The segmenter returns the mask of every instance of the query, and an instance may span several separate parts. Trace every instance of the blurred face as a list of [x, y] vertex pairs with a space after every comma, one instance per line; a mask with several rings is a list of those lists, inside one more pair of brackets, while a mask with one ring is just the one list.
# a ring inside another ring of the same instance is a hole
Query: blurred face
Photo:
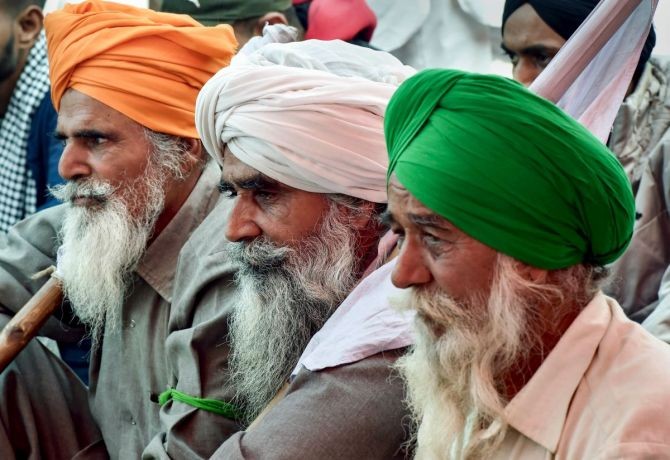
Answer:
[[13, 18], [0, 8], [0, 82], [4, 81], [12, 75], [16, 71], [18, 64], [18, 53], [15, 45], [14, 26], [14, 22]]
[[509, 56], [513, 65], [513, 78], [526, 86], [530, 85], [555, 56], [566, 41], [561, 36], [545, 23], [530, 4], [526, 3], [515, 11], [508, 19], [504, 26], [503, 40], [502, 47]]
[[298, 242], [304, 237], [315, 232], [329, 208], [329, 204], [326, 195], [299, 190], [278, 182], [264, 175], [239, 160], [226, 148], [223, 164], [223, 172], [221, 190], [235, 200], [226, 231], [226, 238], [233, 242], [250, 241], [261, 236], [276, 244], [283, 245]]
[[392, 279], [396, 286], [402, 288], [414, 287], [418, 290], [439, 289], [457, 301], [464, 301], [476, 293], [488, 293], [492, 278], [497, 252], [467, 235], [445, 219], [435, 214], [416, 199], [397, 180], [392, 179], [388, 189], [389, 202], [388, 209], [391, 220], [391, 229], [400, 236], [400, 251]]

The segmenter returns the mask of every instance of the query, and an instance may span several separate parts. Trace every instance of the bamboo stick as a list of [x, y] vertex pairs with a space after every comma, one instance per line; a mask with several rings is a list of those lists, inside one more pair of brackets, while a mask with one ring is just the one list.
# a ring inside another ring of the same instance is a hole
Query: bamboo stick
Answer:
[[50, 316], [62, 303], [63, 295], [59, 280], [53, 274], [49, 279], [27, 303], [15, 315], [0, 333], [0, 373], [4, 370], [37, 333]]

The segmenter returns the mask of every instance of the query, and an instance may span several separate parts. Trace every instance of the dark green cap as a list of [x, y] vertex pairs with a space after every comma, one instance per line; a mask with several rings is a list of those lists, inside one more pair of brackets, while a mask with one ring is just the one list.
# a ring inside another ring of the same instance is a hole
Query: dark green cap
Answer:
[[210, 26], [224, 23], [231, 24], [236, 21], [248, 19], [265, 15], [266, 13], [275, 11], [282, 12], [290, 7], [292, 4], [291, 0], [172, 0], [163, 0], [161, 11], [171, 13], [186, 14], [192, 17], [204, 25]]

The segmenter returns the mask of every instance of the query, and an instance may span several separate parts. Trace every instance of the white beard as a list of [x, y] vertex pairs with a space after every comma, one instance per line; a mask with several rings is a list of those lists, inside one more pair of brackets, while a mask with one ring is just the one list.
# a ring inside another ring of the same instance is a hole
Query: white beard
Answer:
[[287, 380], [310, 339], [318, 331], [353, 288], [355, 284], [357, 238], [354, 232], [340, 215], [334, 204], [317, 233], [300, 242], [299, 247], [278, 247], [263, 238], [247, 243], [230, 243], [229, 256], [241, 266], [236, 278], [240, 289], [240, 297], [235, 307], [230, 326], [231, 354], [230, 369], [238, 400], [244, 407], [247, 420], [252, 421], [270, 401]]
[[398, 366], [408, 385], [408, 400], [418, 426], [416, 459], [482, 459], [491, 457], [505, 437], [507, 426], [502, 416], [506, 403], [501, 376], [521, 360], [539, 339], [529, 334], [528, 320], [533, 316], [534, 306], [528, 301], [524, 281], [516, 273], [510, 258], [501, 255], [488, 299], [472, 299], [464, 304], [457, 303], [442, 292], [412, 291], [412, 308], [426, 313], [430, 320], [417, 316], [417, 341], [411, 353], [401, 359]]
[[64, 294], [68, 298], [77, 317], [89, 328], [93, 342], [97, 344], [103, 332], [111, 333], [120, 329], [122, 307], [133, 278], [133, 273], [145, 251], [156, 221], [163, 209], [165, 194], [163, 188], [165, 174], [160, 172], [160, 168], [150, 164], [141, 179], [125, 187], [126, 193], [121, 194], [109, 184], [86, 180], [68, 183], [51, 191], [57, 198], [67, 202], [78, 196], [95, 197], [101, 204], [92, 207], [72, 206], [67, 209], [60, 235], [61, 243], [58, 259], [58, 271], [61, 278]]

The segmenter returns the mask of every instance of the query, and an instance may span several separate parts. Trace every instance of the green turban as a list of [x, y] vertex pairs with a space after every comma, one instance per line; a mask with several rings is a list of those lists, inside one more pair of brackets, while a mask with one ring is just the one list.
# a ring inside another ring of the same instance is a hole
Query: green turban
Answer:
[[259, 17], [273, 11], [282, 12], [292, 6], [291, 0], [199, 0], [196, 2], [193, 0], [164, 0], [161, 7], [161, 11], [173, 13], [188, 14], [204, 25], [231, 24], [236, 21]]
[[460, 71], [431, 69], [421, 72], [403, 83], [391, 99], [386, 112], [385, 132], [390, 162], [387, 181], [393, 173], [416, 199], [472, 237], [494, 249], [535, 267], [546, 269], [558, 269], [581, 263], [603, 265], [613, 261], [624, 252], [631, 238], [635, 216], [634, 199], [629, 181], [615, 156], [586, 129], [551, 103], [535, 95], [516, 82], [496, 76], [472, 74]]

